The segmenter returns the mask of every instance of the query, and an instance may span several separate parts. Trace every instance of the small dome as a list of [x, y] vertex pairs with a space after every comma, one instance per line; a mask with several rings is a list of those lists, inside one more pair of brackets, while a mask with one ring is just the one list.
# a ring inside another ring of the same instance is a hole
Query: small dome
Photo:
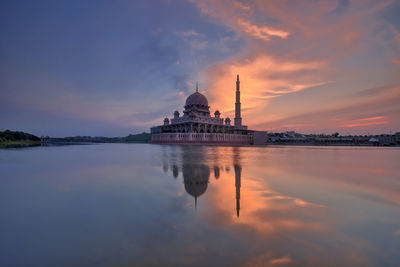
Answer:
[[214, 114], [216, 115], [220, 115], [220, 113], [217, 109]]
[[174, 115], [179, 115], [179, 111], [176, 110], [174, 113]]
[[231, 121], [229, 117], [228, 116], [225, 120], [226, 122], [230, 122]]
[[196, 92], [192, 94], [186, 99], [186, 101], [185, 105], [187, 106], [194, 105], [199, 105], [208, 107], [208, 101], [206, 97], [202, 94], [198, 92]]
[[169, 120], [167, 116], [164, 120], [164, 122], [169, 122]]

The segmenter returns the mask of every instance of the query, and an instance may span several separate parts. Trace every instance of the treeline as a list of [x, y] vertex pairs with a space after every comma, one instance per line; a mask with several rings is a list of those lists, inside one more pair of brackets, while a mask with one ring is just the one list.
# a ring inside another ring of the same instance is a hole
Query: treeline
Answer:
[[34, 135], [20, 131], [14, 131], [7, 130], [3, 131], [0, 131], [0, 142], [4, 142], [21, 141], [40, 141], [40, 138]]
[[152, 134], [143, 132], [144, 133], [138, 134], [133, 135], [131, 134], [123, 138], [123, 142], [130, 143], [137, 143], [135, 142], [145, 143], [149, 142], [151, 138], [151, 135]]
[[103, 137], [81, 136], [77, 136], [58, 138], [50, 138], [49, 143], [62, 143], [66, 142], [73, 143], [88, 143], [86, 142], [93, 143], [147, 143], [149, 142], [151, 138], [151, 134], [143, 132], [144, 133], [136, 134], [131, 134], [125, 137]]

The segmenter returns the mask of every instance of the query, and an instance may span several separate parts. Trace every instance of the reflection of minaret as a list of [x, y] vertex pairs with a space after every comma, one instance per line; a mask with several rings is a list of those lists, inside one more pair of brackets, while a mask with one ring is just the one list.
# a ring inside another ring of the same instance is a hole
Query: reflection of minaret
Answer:
[[242, 168], [240, 164], [240, 152], [241, 152], [239, 147], [233, 147], [233, 161], [235, 176], [236, 199], [236, 205], [237, 217], [239, 217], [240, 207], [240, 198], [241, 180], [241, 174]]
[[172, 167], [173, 177], [176, 178], [179, 176], [179, 170], [178, 166], [174, 164], [173, 166], [172, 164]]
[[237, 75], [236, 88], [236, 94], [235, 111], [234, 126], [241, 126], [242, 124], [241, 111], [240, 94], [240, 86], [239, 75]]
[[214, 166], [214, 175], [215, 179], [218, 179], [220, 175], [220, 168], [218, 166]]
[[241, 173], [242, 167], [237, 164], [234, 165], [235, 174], [235, 178], [236, 196], [236, 205], [237, 217], [239, 217], [240, 205], [240, 196], [241, 178]]

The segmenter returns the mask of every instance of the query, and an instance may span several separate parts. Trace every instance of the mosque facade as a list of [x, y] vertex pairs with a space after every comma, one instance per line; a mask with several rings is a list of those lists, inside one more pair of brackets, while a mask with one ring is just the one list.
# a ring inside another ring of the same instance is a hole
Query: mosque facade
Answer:
[[241, 144], [248, 145], [252, 144], [261, 145], [265, 144], [266, 136], [266, 132], [249, 130], [247, 126], [242, 125], [240, 93], [240, 83], [239, 76], [237, 74], [236, 89], [235, 116], [233, 126], [230, 117], [222, 118], [220, 113], [217, 109], [211, 117], [210, 109], [207, 98], [198, 91], [198, 85], [196, 82], [196, 91], [187, 98], [185, 104], [182, 117], [177, 109], [171, 119], [167, 117], [163, 120], [163, 125], [157, 126], [151, 128], [151, 143], [188, 143], [211, 144]]

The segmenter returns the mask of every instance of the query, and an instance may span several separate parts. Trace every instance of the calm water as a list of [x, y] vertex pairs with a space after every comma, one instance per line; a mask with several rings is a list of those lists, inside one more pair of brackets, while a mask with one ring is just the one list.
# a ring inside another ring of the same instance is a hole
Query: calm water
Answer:
[[240, 265], [253, 266], [400, 266], [400, 148], [307, 147], [234, 147], [127, 144], [88, 145], [0, 150], [0, 265], [85, 266], [179, 265], [210, 266]]

